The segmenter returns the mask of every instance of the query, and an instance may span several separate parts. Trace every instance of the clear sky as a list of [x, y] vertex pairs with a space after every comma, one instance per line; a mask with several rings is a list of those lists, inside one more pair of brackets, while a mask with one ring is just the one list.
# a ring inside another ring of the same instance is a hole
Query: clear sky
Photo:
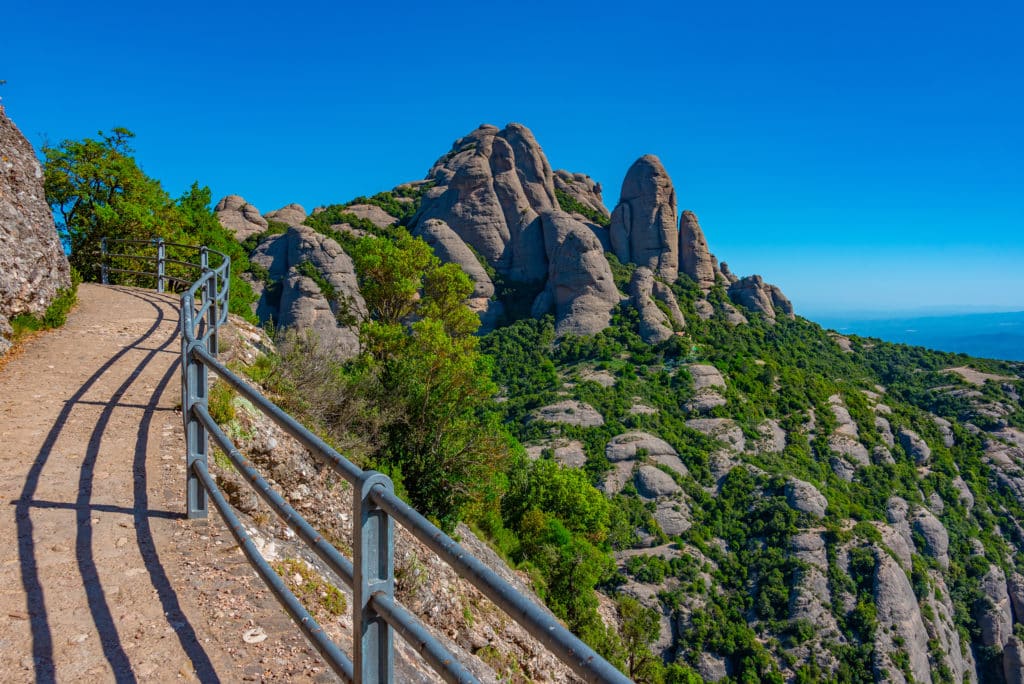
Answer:
[[124, 125], [138, 133], [135, 145], [141, 166], [177, 196], [195, 179], [211, 187], [215, 197], [237, 192], [266, 212], [294, 200], [309, 208], [419, 179], [453, 141], [482, 123], [520, 122], [532, 128], [554, 167], [588, 173], [604, 184], [606, 205], [614, 206], [626, 168], [645, 152], [660, 155], [676, 186], [681, 207], [698, 213], [713, 251], [740, 275], [756, 272], [781, 286], [804, 315], [838, 311], [943, 311], [1024, 309], [1024, 10], [1023, 2], [660, 2], [351, 3], [347, 2], [59, 3], [40, 1], [7, 3], [0, 32], [0, 95], [9, 115], [37, 146]]

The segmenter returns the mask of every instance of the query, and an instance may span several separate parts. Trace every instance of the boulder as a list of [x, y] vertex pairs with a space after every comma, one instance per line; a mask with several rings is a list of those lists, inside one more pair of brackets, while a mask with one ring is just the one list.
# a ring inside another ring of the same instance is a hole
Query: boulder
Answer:
[[640, 322], [639, 327], [639, 333], [642, 340], [648, 344], [658, 344], [667, 340], [673, 336], [673, 331], [667, 316], [655, 303], [653, 297], [654, 275], [648, 268], [641, 266], [635, 270], [629, 286], [630, 302], [639, 313]]
[[70, 267], [59, 239], [43, 186], [43, 170], [30, 143], [8, 117], [0, 104], [0, 355], [6, 351], [11, 330], [8, 319], [19, 314], [44, 314], [59, 289], [71, 287]]
[[[717, 271], [725, 281], [727, 286], [737, 282], [739, 280], [738, 276], [734, 275], [726, 262], [721, 262], [720, 268], [717, 268]], [[712, 261], [714, 264], [714, 256], [712, 255]]]
[[[413, 228], [430, 219], [440, 219], [502, 275], [513, 282], [540, 283], [548, 276], [548, 264], [541, 215], [558, 209], [553, 173], [543, 152], [530, 130], [521, 125], [510, 122], [503, 130], [485, 124], [454, 143], [451, 151], [436, 162], [427, 177], [436, 184], [425, 193], [418, 214], [412, 221]], [[590, 230], [575, 221], [582, 227], [599, 247], [599, 242]]]
[[828, 581], [828, 563], [825, 545], [821, 534], [814, 532], [802, 532], [792, 536], [789, 542], [791, 555], [802, 564], [796, 572], [790, 598], [789, 608], [791, 618], [795, 620], [806, 620], [813, 624], [820, 637], [836, 637], [841, 633], [831, 609], [831, 594]]
[[726, 302], [721, 302], [720, 308], [725, 319], [728, 324], [734, 326], [746, 324], [748, 323], [748, 319], [733, 306]]
[[781, 427], [778, 420], [773, 419], [769, 419], [758, 425], [757, 430], [761, 437], [754, 446], [758, 454], [776, 453], [781, 453], [785, 448], [787, 441], [785, 430]]
[[952, 428], [952, 423], [945, 419], [935, 415], [930, 416], [934, 423], [938, 428], [944, 445], [948, 448], [955, 446], [955, 437]]
[[390, 214], [382, 208], [376, 205], [370, 204], [352, 204], [345, 207], [344, 211], [362, 219], [368, 220], [376, 226], [382, 229], [395, 225], [399, 220]]
[[874, 424], [879, 433], [880, 436], [885, 444], [890, 448], [895, 446], [895, 439], [889, 421], [881, 416], [875, 416], [874, 420]]
[[214, 209], [217, 219], [223, 227], [232, 232], [236, 239], [240, 242], [253, 235], [266, 231], [268, 227], [267, 221], [260, 213], [257, 208], [238, 195], [227, 195], [218, 202]]
[[948, 555], [949, 543], [948, 533], [940, 521], [930, 512], [924, 508], [918, 508], [912, 518], [912, 526], [925, 540], [924, 553], [936, 559], [943, 569], [949, 569], [949, 559]]
[[474, 284], [473, 297], [491, 298], [495, 293], [495, 287], [484, 266], [473, 252], [466, 244], [444, 221], [437, 219], [430, 219], [419, 223], [413, 232], [414, 236], [422, 238], [433, 250], [436, 256], [443, 262], [458, 264]]
[[873, 585], [878, 624], [875, 634], [875, 676], [895, 682], [906, 682], [900, 667], [892, 657], [895, 652], [902, 651], [906, 653], [910, 671], [916, 682], [931, 682], [931, 670], [928, 654], [928, 636], [913, 589], [903, 569], [886, 553], [879, 549], [874, 549], [877, 564]]
[[265, 219], [287, 224], [290, 226], [300, 225], [307, 219], [307, 212], [300, 204], [292, 203], [275, 210], [271, 211], [264, 215]]
[[668, 311], [668, 318], [676, 330], [682, 330], [686, 325], [685, 320], [674, 293], [671, 288], [660, 280], [655, 280], [653, 284], [652, 291], [654, 299], [664, 304]]
[[701, 289], [707, 291], [715, 285], [716, 277], [713, 259], [711, 255], [697, 216], [691, 211], [682, 211], [679, 222], [679, 270], [694, 280]]
[[787, 501], [791, 507], [798, 511], [807, 513], [816, 518], [824, 518], [829, 502], [812, 484], [795, 478], [790, 478], [787, 482], [784, 490]]
[[714, 308], [713, 304], [705, 299], [697, 299], [694, 303], [695, 309], [699, 318], [703, 320], [710, 320], [714, 315]]
[[592, 427], [604, 425], [604, 417], [591, 406], [582, 402], [571, 400], [566, 400], [540, 408], [533, 412], [532, 417], [535, 420], [552, 423], [559, 423], [575, 425], [585, 427]]
[[923, 465], [929, 463], [931, 456], [931, 450], [925, 441], [915, 432], [905, 428], [901, 428], [898, 432], [898, 437], [901, 445], [909, 457], [913, 458], [918, 465]]
[[[563, 170], [555, 170], [554, 175], [554, 185], [557, 190], [566, 194], [582, 205], [610, 220], [610, 213], [603, 202], [601, 185], [585, 174], [579, 173], [573, 173]], [[584, 221], [587, 217], [574, 215], [579, 220]], [[562, 210], [568, 210], [562, 206]]]
[[737, 453], [744, 451], [745, 447], [745, 438], [741, 429], [733, 420], [724, 418], [701, 418], [687, 420], [686, 425], [690, 428], [723, 442], [733, 451]]
[[670, 536], [677, 536], [682, 534], [691, 527], [690, 510], [686, 505], [678, 501], [668, 500], [659, 501], [653, 515], [664, 533]]
[[[961, 476], [958, 475], [952, 479], [952, 484], [957, 491], [959, 500], [969, 512], [972, 509], [975, 501], [973, 494], [968, 486]], [[1024, 615], [1022, 615], [1022, 622], [1024, 622]]]
[[1014, 618], [1017, 623], [1024, 624], [1024, 576], [1014, 571], [1008, 579], [1007, 584], [1007, 588], [1011, 603]]
[[670, 282], [677, 278], [679, 241], [676, 225], [677, 206], [675, 190], [667, 173], [658, 158], [653, 155], [644, 155], [630, 167], [623, 182], [619, 202], [611, 216], [610, 237], [612, 250], [621, 262], [645, 266], [662, 278]]
[[693, 363], [684, 365], [691, 376], [694, 390], [697, 391], [707, 388], [726, 388], [726, 382], [720, 371], [715, 366], [708, 364], [702, 364]]
[[975, 607], [975, 614], [981, 633], [983, 645], [997, 649], [1003, 649], [1013, 633], [1012, 629], [1013, 623], [1011, 602], [1008, 594], [1006, 577], [1001, 569], [997, 566], [991, 565], [989, 570], [983, 578], [981, 586], [984, 596]]
[[640, 457], [642, 453], [652, 457], [665, 454], [677, 457], [677, 452], [673, 447], [663, 440], [649, 433], [636, 431], [621, 434], [612, 438], [606, 446], [605, 455], [609, 461], [614, 462], [629, 460], [634, 460]]
[[635, 480], [638, 492], [643, 497], [651, 499], [674, 496], [682, 491], [679, 486], [672, 477], [655, 466], [643, 465], [638, 468]]
[[727, 292], [734, 302], [743, 306], [753, 312], [762, 314], [771, 321], [775, 321], [775, 311], [771, 297], [761, 276], [757, 275], [751, 275], [740, 279], [730, 285]]
[[[267, 270], [269, 281], [275, 286], [264, 288], [257, 306], [257, 313], [263, 325], [272, 319], [277, 327], [316, 331], [322, 344], [335, 351], [339, 358], [352, 358], [359, 350], [356, 321], [366, 315], [366, 306], [359, 291], [353, 261], [336, 242], [306, 226], [297, 225], [289, 228], [286, 233], [272, 236], [259, 245], [249, 259]], [[334, 297], [330, 302], [316, 281], [298, 272], [298, 267], [308, 262], [334, 290]]]
[[1014, 636], [1009, 638], [1003, 652], [1003, 671], [1006, 684], [1024, 684], [1024, 644], [1018, 637]]
[[773, 305], [776, 309], [781, 310], [783, 314], [790, 318], [795, 318], [794, 308], [790, 300], [786, 297], [778, 286], [771, 284], [767, 284], [766, 286]]
[[545, 212], [541, 217], [544, 242], [549, 266], [547, 284], [533, 304], [533, 314], [538, 317], [554, 309], [556, 336], [571, 334], [580, 336], [597, 334], [610, 324], [612, 308], [618, 305], [620, 298], [610, 268], [598, 239], [581, 223], [565, 212]]

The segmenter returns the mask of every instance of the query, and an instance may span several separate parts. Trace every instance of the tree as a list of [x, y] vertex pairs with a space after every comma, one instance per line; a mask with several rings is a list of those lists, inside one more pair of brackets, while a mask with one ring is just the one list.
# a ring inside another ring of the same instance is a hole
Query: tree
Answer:
[[368, 315], [359, 330], [363, 352], [358, 363], [368, 372], [376, 406], [393, 418], [385, 428], [386, 439], [379, 452], [380, 466], [398, 469], [404, 479], [417, 485], [408, 492], [414, 506], [452, 530], [468, 504], [497, 497], [498, 478], [509, 452], [506, 434], [494, 414], [485, 409], [497, 389], [491, 378], [491, 360], [480, 353], [476, 333], [480, 319], [463, 304], [473, 289], [468, 277], [454, 264], [442, 265], [426, 243], [402, 230], [393, 238], [364, 237], [351, 249]]
[[[86, 280], [97, 280], [100, 274], [96, 267], [102, 238], [147, 240], [161, 237], [171, 242], [207, 246], [226, 255], [232, 260], [230, 311], [254, 321], [250, 306], [254, 296], [250, 286], [238, 276], [250, 266], [244, 250], [229, 232], [220, 225], [212, 211], [210, 189], [195, 182], [177, 202], [166, 192], [159, 181], [146, 175], [138, 165], [129, 142], [135, 135], [126, 128], [114, 128], [108, 135], [100, 131], [98, 139], [66, 140], [55, 147], [45, 146], [44, 184], [47, 200], [54, 213], [60, 238], [70, 250], [69, 260]], [[169, 263], [166, 273], [187, 280], [196, 277], [196, 270]], [[124, 258], [114, 262], [117, 267], [133, 270], [152, 270], [152, 264]], [[128, 277], [118, 282], [151, 286], [153, 280]], [[195, 254], [188, 254], [182, 260], [194, 261]]]

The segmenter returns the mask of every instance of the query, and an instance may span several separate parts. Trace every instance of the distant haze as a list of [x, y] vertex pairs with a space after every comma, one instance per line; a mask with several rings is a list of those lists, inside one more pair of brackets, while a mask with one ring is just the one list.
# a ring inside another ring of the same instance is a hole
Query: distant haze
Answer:
[[1014, 312], [895, 318], [860, 318], [848, 316], [820, 316], [811, 318], [825, 327], [841, 333], [880, 338], [888, 341], [923, 346], [944, 351], [965, 353], [976, 356], [1009, 360], [1024, 361], [1024, 311]]

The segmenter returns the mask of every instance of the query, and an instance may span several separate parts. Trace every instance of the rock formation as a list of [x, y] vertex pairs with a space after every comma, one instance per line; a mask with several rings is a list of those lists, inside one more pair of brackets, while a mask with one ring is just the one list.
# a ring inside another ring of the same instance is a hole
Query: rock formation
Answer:
[[[585, 174], [579, 173], [573, 173], [563, 170], [555, 170], [554, 175], [554, 185], [557, 190], [566, 194], [582, 205], [604, 217], [610, 220], [610, 213], [603, 202], [601, 185]], [[574, 215], [578, 220], [585, 221], [586, 217], [579, 215]], [[567, 210], [564, 206], [562, 210]]]
[[301, 225], [307, 217], [307, 212], [300, 204], [292, 203], [275, 210], [271, 211], [265, 214], [265, 219], [287, 224], [288, 226]]
[[629, 288], [630, 301], [639, 313], [640, 321], [639, 335], [647, 344], [658, 344], [672, 337], [673, 333], [672, 326], [667, 315], [656, 305], [653, 295], [655, 281], [653, 273], [647, 267], [638, 267], [634, 272]]
[[628, 171], [623, 182], [619, 202], [612, 214], [610, 232], [612, 250], [622, 263], [634, 263], [648, 268], [658, 276], [672, 282], [678, 275], [679, 240], [676, 227], [677, 204], [675, 191], [668, 175], [658, 158], [653, 155], [645, 155], [636, 161]]
[[716, 284], [716, 276], [713, 258], [696, 215], [690, 211], [682, 211], [679, 222], [679, 270], [693, 279], [702, 290], [709, 290]]
[[43, 183], [43, 170], [30, 144], [0, 106], [0, 354], [5, 353], [10, 343], [5, 339], [10, 333], [9, 318], [21, 314], [43, 314], [59, 290], [70, 286], [70, 268], [57, 234], [52, 214], [46, 201]]
[[[335, 241], [305, 226], [295, 225], [283, 234], [276, 235], [262, 242], [251, 256], [251, 260], [267, 270], [269, 283], [262, 288], [256, 312], [262, 323], [272, 320], [278, 327], [317, 331], [320, 342], [335, 351], [339, 358], [349, 358], [359, 353], [358, 333], [348, 318], [365, 316], [365, 304], [359, 292], [352, 260]], [[303, 263], [309, 263], [334, 291], [334, 298], [329, 300], [317, 281], [299, 271]]]
[[931, 682], [931, 670], [928, 657], [928, 636], [915, 595], [906, 574], [895, 561], [884, 550], [874, 549], [877, 565], [874, 580], [874, 596], [877, 608], [878, 627], [875, 635], [876, 656], [875, 673], [894, 682], [906, 682], [901, 669], [893, 658], [893, 654], [900, 651], [905, 653], [909, 662], [909, 669], [916, 682]]
[[565, 213], [559, 211], [542, 214], [543, 237], [549, 268], [546, 287], [538, 296], [533, 305], [533, 316], [539, 316], [554, 310], [556, 322], [556, 334], [593, 335], [607, 327], [610, 321], [612, 309], [620, 302], [620, 297], [609, 266], [597, 237], [588, 228]]
[[450, 152], [436, 162], [428, 176], [436, 185], [425, 194], [414, 227], [432, 218], [442, 220], [462, 239], [486, 259], [502, 275], [515, 282], [542, 282], [548, 271], [541, 215], [558, 209], [552, 170], [538, 143], [527, 127], [510, 123], [504, 130], [485, 124], [455, 143]]
[[485, 333], [493, 329], [501, 319], [503, 312], [501, 302], [494, 300], [495, 290], [493, 283], [484, 266], [473, 252], [466, 244], [445, 222], [438, 219], [429, 219], [419, 224], [413, 234], [420, 237], [432, 247], [435, 254], [444, 262], [458, 264], [474, 284], [474, 289], [469, 302], [470, 307], [480, 314], [482, 324], [480, 332]]
[[236, 239], [241, 242], [253, 235], [266, 231], [268, 227], [268, 222], [260, 213], [257, 208], [238, 195], [227, 195], [220, 200], [215, 207], [215, 213], [222, 226], [233, 233]]

